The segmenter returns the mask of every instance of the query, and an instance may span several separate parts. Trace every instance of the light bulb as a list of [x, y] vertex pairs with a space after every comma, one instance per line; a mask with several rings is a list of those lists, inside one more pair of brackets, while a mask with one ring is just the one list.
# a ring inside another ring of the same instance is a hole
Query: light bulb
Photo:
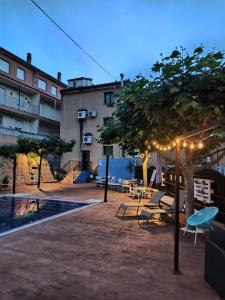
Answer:
[[194, 143], [191, 143], [190, 145], [190, 149], [194, 149]]
[[204, 144], [200, 141], [198, 144], [198, 149], [202, 149], [204, 146]]
[[186, 148], [187, 146], [187, 142], [185, 140], [183, 143], [183, 147]]

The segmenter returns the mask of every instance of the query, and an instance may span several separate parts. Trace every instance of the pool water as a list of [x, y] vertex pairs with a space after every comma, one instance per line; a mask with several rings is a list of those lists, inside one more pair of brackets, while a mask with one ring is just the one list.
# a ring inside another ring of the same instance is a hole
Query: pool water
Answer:
[[19, 227], [42, 220], [57, 215], [62, 214], [75, 209], [88, 205], [88, 203], [83, 203], [57, 200], [43, 199], [35, 199], [23, 197], [14, 197], [4, 196], [0, 198], [0, 235], [6, 232]]

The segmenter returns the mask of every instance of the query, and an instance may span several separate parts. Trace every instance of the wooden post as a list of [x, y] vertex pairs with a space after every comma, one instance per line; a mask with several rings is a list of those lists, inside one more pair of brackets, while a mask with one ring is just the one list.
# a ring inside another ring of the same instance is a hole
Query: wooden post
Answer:
[[179, 180], [180, 170], [180, 141], [178, 138], [176, 141], [176, 169], [175, 188], [175, 218], [174, 237], [174, 265], [173, 270], [174, 274], [181, 274], [180, 270], [179, 269], [179, 192], [180, 184]]

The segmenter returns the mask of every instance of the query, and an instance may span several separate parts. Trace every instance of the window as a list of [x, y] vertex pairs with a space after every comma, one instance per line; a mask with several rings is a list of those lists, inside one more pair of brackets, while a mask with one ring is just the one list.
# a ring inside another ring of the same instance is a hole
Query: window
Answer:
[[108, 118], [103, 118], [103, 126], [107, 126], [113, 119], [112, 117], [106, 117]]
[[17, 71], [16, 74], [17, 78], [22, 79], [20, 80], [25, 80], [25, 71], [22, 69], [17, 67]]
[[15, 119], [15, 129], [19, 131], [20, 131], [24, 129], [24, 121], [20, 119]]
[[55, 96], [57, 95], [57, 87], [53, 86], [51, 86], [51, 94]]
[[103, 155], [109, 155], [109, 156], [113, 157], [113, 146], [103, 146]]
[[0, 115], [0, 125], [2, 128], [3, 124], [3, 117], [4, 116]]
[[43, 79], [38, 79], [38, 88], [39, 88], [46, 91], [47, 89], [47, 85], [46, 81], [42, 80]]
[[0, 59], [0, 70], [4, 72], [9, 73], [9, 69], [10, 65], [9, 62], [6, 61], [2, 59]]
[[114, 101], [114, 93], [112, 92], [105, 92], [104, 95], [104, 104], [109, 106], [113, 106], [115, 102]]

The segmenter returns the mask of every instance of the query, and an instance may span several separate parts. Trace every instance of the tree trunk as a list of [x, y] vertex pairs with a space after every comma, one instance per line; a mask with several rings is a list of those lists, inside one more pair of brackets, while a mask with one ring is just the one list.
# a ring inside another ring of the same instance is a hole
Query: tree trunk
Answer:
[[156, 185], [157, 187], [161, 187], [162, 183], [162, 179], [161, 172], [162, 168], [161, 161], [161, 157], [159, 152], [156, 152], [155, 154], [155, 158], [156, 174], [156, 180], [155, 178]]
[[13, 194], [17, 193], [16, 192], [16, 163], [17, 165], [16, 153], [13, 158]]
[[41, 174], [42, 160], [43, 156], [41, 154], [40, 156], [40, 160], [38, 168], [38, 182], [37, 187], [40, 188]]
[[148, 161], [149, 157], [148, 154], [144, 154], [142, 161], [143, 176], [143, 180], [144, 186], [146, 186], [147, 188], [148, 184], [148, 178], [147, 174], [148, 168]]
[[193, 169], [191, 165], [189, 165], [184, 169], [184, 173], [185, 191], [185, 201], [186, 215], [186, 219], [194, 213], [194, 175]]

